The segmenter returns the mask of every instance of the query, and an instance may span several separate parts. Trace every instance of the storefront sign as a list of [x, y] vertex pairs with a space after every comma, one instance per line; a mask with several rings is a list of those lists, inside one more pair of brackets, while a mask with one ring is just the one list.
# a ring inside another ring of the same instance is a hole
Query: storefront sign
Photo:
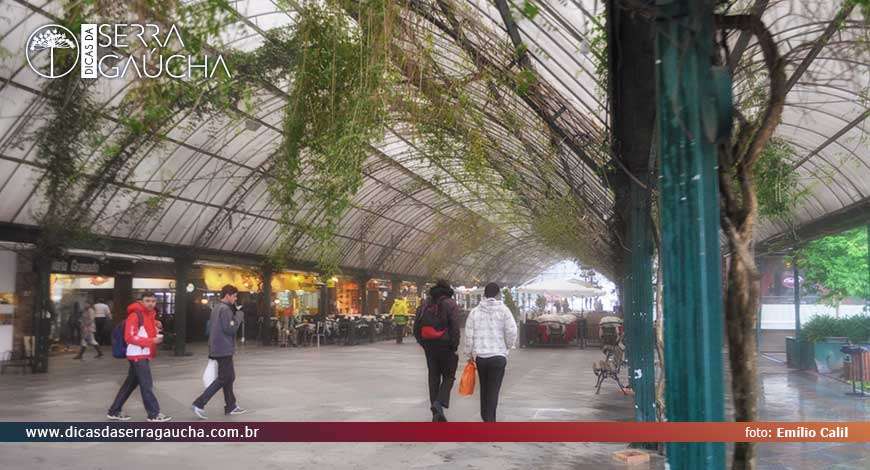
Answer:
[[94, 260], [73, 258], [68, 260], [53, 260], [51, 266], [51, 271], [55, 273], [95, 274], [100, 274], [102, 271], [102, 266], [98, 261]]

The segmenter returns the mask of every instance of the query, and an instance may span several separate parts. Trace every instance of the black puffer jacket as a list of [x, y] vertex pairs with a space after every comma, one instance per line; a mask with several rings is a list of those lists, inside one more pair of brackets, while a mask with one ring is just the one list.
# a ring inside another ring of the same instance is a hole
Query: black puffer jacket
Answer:
[[[414, 326], [414, 334], [418, 343], [425, 347], [448, 347], [455, 352], [460, 344], [460, 330], [459, 307], [453, 298], [454, 293], [453, 288], [437, 285], [430, 289], [429, 296], [417, 310]], [[437, 302], [441, 314], [446, 316], [447, 332], [446, 338], [435, 340], [422, 339], [423, 314], [429, 305]]]

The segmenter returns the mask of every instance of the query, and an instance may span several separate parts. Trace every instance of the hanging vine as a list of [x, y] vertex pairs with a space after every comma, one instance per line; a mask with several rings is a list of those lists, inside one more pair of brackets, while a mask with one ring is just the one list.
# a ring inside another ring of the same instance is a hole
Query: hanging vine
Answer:
[[[315, 207], [320, 214], [317, 222], [304, 225], [306, 234], [313, 239], [320, 270], [328, 277], [337, 271], [339, 250], [335, 238], [341, 217], [350, 206], [352, 198], [362, 184], [364, 162], [369, 153], [369, 144], [383, 136], [387, 113], [386, 98], [390, 83], [388, 46], [396, 10], [390, 0], [368, 0], [343, 6], [340, 1], [305, 5], [299, 11], [289, 50], [298, 52], [291, 74], [293, 82], [283, 124], [284, 138], [274, 172], [274, 182], [271, 187], [273, 198], [280, 206], [282, 226], [293, 230], [300, 208]], [[354, 11], [358, 23], [352, 23], [344, 8]], [[302, 178], [311, 191], [299, 192]], [[303, 161], [311, 169], [302, 175]], [[304, 213], [310, 218], [312, 213], [310, 209]]]
[[[188, 111], [201, 116], [207, 113], [226, 110], [235, 99], [226, 86], [229, 82], [225, 76], [221, 86], [204, 86], [201, 80], [180, 81], [166, 76], [135, 81], [119, 105], [100, 105], [93, 99], [93, 88], [97, 80], [80, 78], [80, 64], [76, 64], [72, 71], [60, 79], [46, 80], [43, 91], [49, 111], [47, 123], [36, 132], [37, 160], [46, 168], [42, 186], [48, 203], [39, 218], [44, 229], [42, 245], [49, 247], [51, 252], [60, 254], [64, 246], [88, 236], [97, 220], [98, 197], [108, 202], [114, 191], [131, 191], [122, 184], [131, 173], [133, 158], [147, 144], [161, 143], [160, 130], [173, 122], [179, 112]], [[94, 1], [65, 3], [62, 25], [76, 32], [84, 22], [125, 22], [131, 13], [166, 24], [174, 23], [186, 32], [186, 50], [193, 54], [203, 53], [206, 37], [215, 35], [225, 23], [221, 14], [224, 2], [213, 0], [185, 5], [175, 1], [165, 2], [144, 0], [124, 4]], [[164, 202], [162, 196], [151, 196], [129, 207], [125, 214], [154, 214]], [[58, 49], [53, 58], [56, 65], [69, 69], [79, 51], [72, 49]], [[132, 43], [130, 56], [143, 54], [143, 47]], [[146, 67], [154, 67], [152, 63], [143, 60]]]

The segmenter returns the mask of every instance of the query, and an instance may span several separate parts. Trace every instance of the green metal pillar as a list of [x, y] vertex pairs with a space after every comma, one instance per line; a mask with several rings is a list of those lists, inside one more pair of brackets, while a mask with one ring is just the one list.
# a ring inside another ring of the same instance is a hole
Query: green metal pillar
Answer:
[[362, 315], [369, 315], [370, 313], [368, 306], [368, 292], [367, 287], [369, 279], [368, 276], [362, 276], [357, 279], [359, 286], [359, 298], [360, 306], [359, 313]]
[[191, 305], [191, 297], [188, 291], [188, 284], [190, 284], [190, 275], [193, 265], [193, 258], [175, 258], [175, 265], [176, 274], [175, 285], [175, 298], [174, 325], [175, 331], [174, 356], [185, 356], [190, 355], [186, 350], [188, 315]]
[[799, 338], [801, 326], [800, 308], [801, 302], [801, 286], [799, 274], [798, 259], [797, 253], [793, 258], [794, 301], [795, 332], [795, 338]]
[[[635, 420], [640, 421], [656, 421], [655, 400], [655, 337], [652, 312], [653, 306], [652, 275], [652, 245], [649, 214], [651, 209], [649, 190], [632, 181], [630, 194], [631, 210], [628, 229], [631, 252], [628, 265], [629, 275], [625, 282], [625, 306], [626, 344], [629, 366], [629, 381], [634, 392], [635, 410]], [[644, 181], [648, 178], [641, 176], [640, 180]]]
[[[667, 416], [671, 422], [700, 421], [724, 421], [724, 399], [722, 354], [723, 327], [720, 264], [718, 191], [715, 140], [729, 132], [730, 89], [722, 75], [713, 73], [711, 61], [713, 40], [713, 0], [657, 0], [661, 19], [656, 25], [656, 67], [659, 137], [662, 250]], [[723, 469], [725, 464], [725, 446], [721, 443], [670, 443], [667, 448], [669, 468], [676, 470]]]
[[[272, 286], [272, 282], [274, 271], [274, 267], [270, 264], [264, 264], [261, 268], [262, 287], [257, 309], [258, 322], [257, 326], [258, 334], [258, 338], [262, 346], [269, 346], [271, 342], [271, 320], [274, 308]], [[253, 328], [254, 324], [247, 327]]]
[[[34, 342], [33, 359], [31, 365], [32, 373], [48, 373], [49, 350], [51, 323], [57, 321], [55, 309], [51, 297], [51, 258], [45, 254], [35, 253], [33, 268], [35, 273], [35, 281], [33, 314], [33, 330]], [[68, 320], [64, 317], [63, 322]]]

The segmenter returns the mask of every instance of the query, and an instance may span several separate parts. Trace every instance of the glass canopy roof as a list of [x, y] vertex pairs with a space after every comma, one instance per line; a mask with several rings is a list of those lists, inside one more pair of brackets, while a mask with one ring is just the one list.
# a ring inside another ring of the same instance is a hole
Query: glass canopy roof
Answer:
[[[219, 114], [202, 120], [180, 115], [154, 143], [139, 148], [128, 170], [100, 189], [91, 228], [96, 234], [232, 252], [266, 255], [273, 250], [280, 231], [279, 212], [269, 190], [275, 154], [282, 141], [282, 119], [291, 83], [277, 83], [275, 88], [261, 89], [254, 98], [253, 110], [243, 121]], [[335, 233], [341, 251], [340, 267], [420, 277], [442, 275], [458, 282], [499, 281], [517, 283], [530, 278], [567, 255], [539, 239], [521, 216], [481, 193], [460, 163], [430, 160], [410, 127], [398, 121], [369, 150], [364, 183]], [[799, 200], [789, 220], [763, 219], [756, 232], [759, 242], [782, 235], [802, 225], [853, 207], [867, 206], [870, 189], [870, 161], [867, 126], [870, 79], [867, 22], [856, 11], [812, 60], [809, 44], [825, 30], [842, 1], [778, 1], [769, 6], [763, 17], [774, 35], [794, 83], [777, 136], [789, 142], [797, 152], [792, 163], [808, 196]], [[36, 160], [35, 132], [45, 123], [44, 81], [27, 66], [24, 46], [32, 30], [56, 21], [62, 10], [61, 1], [14, 0], [0, 5], [0, 222], [37, 226], [46, 199], [40, 187], [45, 168]], [[571, 138], [583, 142], [594, 160], [605, 164], [609, 158], [596, 149], [606, 148], [609, 119], [603, 83], [595, 76], [596, 60], [589, 43], [595, 24], [603, 21], [603, 5], [600, 1], [556, 0], [535, 2], [539, 13], [531, 19], [514, 14], [532, 63], [548, 90], [546, 106], [559, 111], [560, 123], [576, 132]], [[588, 207], [587, 232], [576, 235], [590, 247], [581, 263], [612, 273], [613, 247], [605, 236], [613, 211], [613, 192], [566, 140], [557, 143], [562, 179], [548, 182], [557, 194], [571, 194]], [[217, 41], [222, 49], [254, 50], [268, 40], [264, 32], [295, 23], [295, 1], [244, 0], [227, 2], [239, 20]], [[493, 114], [484, 120], [487, 132], [500, 136], [499, 156], [534, 181], [536, 171], [527, 155], [550, 144], [541, 120], [523, 99], [508, 93], [506, 100], [523, 120], [529, 131], [514, 136]], [[473, 27], [474, 37], [495, 63], [506, 64], [513, 49], [495, 3], [483, 0], [450, 0]], [[421, 13], [434, 11], [435, 0], [411, 0], [402, 18], [433, 33], [437, 60], [446, 72], [460, 77], [468, 72], [468, 54]], [[108, 110], [129, 91], [132, 81], [101, 79], [96, 85], [96, 99]], [[466, 253], [456, 248], [449, 231], [470, 225], [481, 226], [487, 242]], [[311, 239], [304, 235], [294, 242], [294, 258], [315, 260]], [[106, 136], [117, 130], [120, 117], [107, 112], [97, 117]], [[322, 216], [317, 207], [302, 207], [295, 223], [314, 223]], [[486, 91], [471, 82], [467, 88], [485, 114]], [[155, 213], [141, 209], [155, 195], [167, 199]], [[759, 48], [750, 40], [743, 55], [761, 61]], [[523, 2], [511, 0], [513, 8], [523, 9]]]

